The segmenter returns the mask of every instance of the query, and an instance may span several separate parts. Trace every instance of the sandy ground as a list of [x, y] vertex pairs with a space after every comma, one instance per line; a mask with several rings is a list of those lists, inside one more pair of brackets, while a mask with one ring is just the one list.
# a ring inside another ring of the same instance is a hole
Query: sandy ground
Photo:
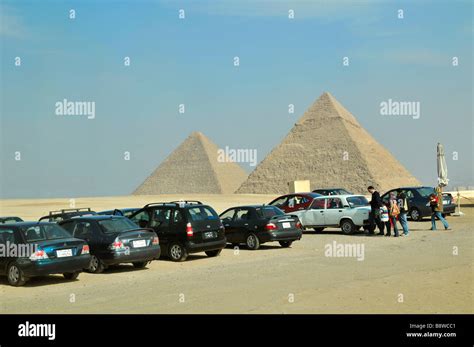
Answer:
[[[102, 274], [83, 273], [77, 281], [67, 282], [60, 275], [32, 279], [25, 287], [16, 288], [8, 286], [5, 277], [0, 277], [0, 313], [473, 313], [473, 250], [474, 208], [463, 208], [464, 217], [449, 217], [453, 231], [429, 231], [430, 221], [409, 224], [413, 234], [408, 238], [369, 237], [362, 235], [344, 236], [335, 228], [318, 234], [308, 233], [289, 249], [281, 249], [278, 244], [265, 244], [257, 251], [225, 249], [218, 258], [208, 258], [203, 254], [192, 255], [185, 263], [175, 263], [165, 260], [155, 261], [142, 270], [136, 270], [127, 265], [112, 267]], [[50, 210], [69, 207], [69, 199], [49, 199], [45, 200], [0, 200], [0, 215], [18, 215], [26, 220], [36, 219]], [[182, 198], [178, 196], [82, 198], [75, 201], [77, 207], [90, 207], [97, 211], [104, 209], [141, 206], [146, 203]], [[211, 205], [220, 213], [228, 207], [240, 204], [269, 202], [274, 196], [256, 195], [203, 195], [187, 197], [197, 198]], [[334, 242], [364, 244], [364, 261], [351, 257], [325, 257], [325, 245]]]

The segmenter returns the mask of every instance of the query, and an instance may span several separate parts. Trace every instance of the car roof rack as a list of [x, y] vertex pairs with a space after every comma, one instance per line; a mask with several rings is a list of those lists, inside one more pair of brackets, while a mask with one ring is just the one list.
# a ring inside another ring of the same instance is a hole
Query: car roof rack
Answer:
[[173, 205], [174, 207], [175, 203], [171, 202], [157, 202], [155, 203], [151, 203], [147, 204], [142, 208], [145, 208], [151, 206], [169, 205]]
[[72, 208], [70, 209], [63, 209], [56, 211], [51, 211], [49, 212], [49, 216], [51, 216], [55, 214], [60, 214], [74, 212], [79, 212], [83, 211], [88, 212], [92, 212], [91, 208]]
[[171, 201], [171, 203], [175, 203], [177, 204], [181, 203], [190, 204], [202, 204], [202, 202], [197, 200], [180, 200], [176, 201]]

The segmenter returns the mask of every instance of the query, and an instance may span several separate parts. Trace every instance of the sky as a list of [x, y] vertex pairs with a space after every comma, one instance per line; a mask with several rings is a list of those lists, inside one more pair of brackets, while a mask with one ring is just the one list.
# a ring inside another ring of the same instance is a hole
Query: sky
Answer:
[[[353, 114], [364, 128], [425, 185], [436, 184], [436, 143], [444, 143], [451, 187], [474, 186], [473, 139], [473, 6], [471, 1], [245, 1], [156, 1], [146, 0], [62, 1], [0, 0], [0, 84], [0, 198], [32, 198], [128, 195], [193, 131], [201, 131], [221, 148], [256, 149], [259, 162], [280, 142], [307, 108], [325, 91], [329, 92]], [[380, 115], [380, 103], [389, 100], [419, 102], [421, 117]], [[63, 100], [95, 102], [95, 116], [57, 114], [56, 103]], [[288, 104], [294, 104], [294, 113], [288, 113]], [[184, 104], [185, 113], [179, 113], [179, 104]], [[248, 173], [254, 168], [242, 163]], [[343, 65], [344, 56], [349, 58], [349, 65]], [[130, 65], [125, 65], [125, 57], [130, 57]], [[294, 18], [289, 18], [290, 9], [294, 11]], [[235, 57], [239, 57], [239, 66], [235, 66]]]

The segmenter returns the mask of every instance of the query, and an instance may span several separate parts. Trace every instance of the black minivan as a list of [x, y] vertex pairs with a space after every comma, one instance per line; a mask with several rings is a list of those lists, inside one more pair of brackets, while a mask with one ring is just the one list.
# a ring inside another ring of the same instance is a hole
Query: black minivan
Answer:
[[198, 201], [171, 201], [173, 202], [155, 203], [147, 204], [141, 209], [130, 216], [129, 218], [143, 228], [150, 228], [154, 230], [160, 239], [162, 254], [174, 261], [184, 261], [190, 253], [204, 252], [210, 257], [218, 256], [226, 245], [226, 241], [224, 227], [220, 220], [218, 215], [213, 208]]

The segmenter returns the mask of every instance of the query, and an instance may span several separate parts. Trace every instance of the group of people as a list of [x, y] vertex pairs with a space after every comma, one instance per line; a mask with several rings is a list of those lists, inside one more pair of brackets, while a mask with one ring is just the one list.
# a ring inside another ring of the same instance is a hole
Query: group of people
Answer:
[[[403, 236], [405, 237], [409, 235], [409, 229], [407, 220], [407, 216], [409, 209], [406, 194], [401, 190], [397, 195], [393, 192], [389, 194], [389, 199], [387, 205], [383, 202], [379, 193], [372, 185], [367, 188], [371, 195], [369, 219], [368, 235], [375, 235], [375, 229], [377, 226], [380, 232], [376, 235], [387, 236], [391, 236], [392, 225], [395, 237]], [[429, 196], [429, 203], [432, 211], [431, 220], [432, 226], [430, 230], [436, 230], [436, 217], [440, 220], [444, 226], [445, 230], [449, 230], [449, 225], [442, 215], [443, 207], [442, 190], [437, 186], [436, 193]], [[400, 236], [399, 231], [396, 221], [400, 222], [403, 232]]]

